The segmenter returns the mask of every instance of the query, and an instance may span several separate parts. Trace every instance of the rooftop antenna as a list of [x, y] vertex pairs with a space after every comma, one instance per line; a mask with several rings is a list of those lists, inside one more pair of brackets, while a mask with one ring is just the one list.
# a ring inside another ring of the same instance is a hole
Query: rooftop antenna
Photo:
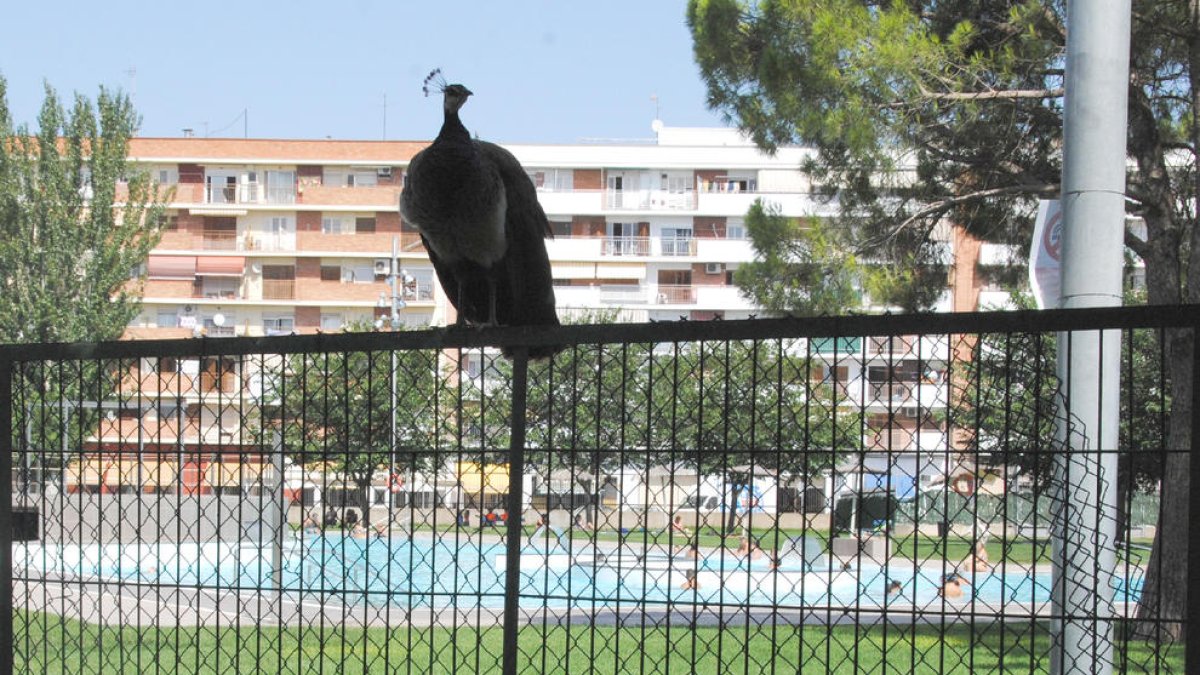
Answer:
[[382, 134], [382, 140], [387, 141], [387, 96], [385, 91], [382, 96], [383, 100]]
[[136, 66], [132, 66], [125, 71], [125, 74], [129, 76], [130, 80], [130, 95], [131, 103], [133, 103], [136, 109], [136, 77], [137, 73]]

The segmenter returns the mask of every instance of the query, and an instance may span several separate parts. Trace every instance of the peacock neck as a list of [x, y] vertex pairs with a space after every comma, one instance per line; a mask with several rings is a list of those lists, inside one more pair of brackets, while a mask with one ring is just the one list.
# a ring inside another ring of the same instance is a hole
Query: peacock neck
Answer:
[[436, 140], [443, 141], [453, 140], [458, 141], [464, 140], [469, 141], [471, 136], [468, 131], [461, 121], [457, 112], [455, 111], [446, 110], [444, 114], [444, 121], [438, 136]]

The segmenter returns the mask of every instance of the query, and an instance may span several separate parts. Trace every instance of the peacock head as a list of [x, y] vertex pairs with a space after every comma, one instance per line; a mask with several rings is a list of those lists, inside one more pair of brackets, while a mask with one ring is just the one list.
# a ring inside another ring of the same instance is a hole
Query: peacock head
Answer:
[[424, 81], [423, 90], [426, 96], [439, 91], [444, 95], [444, 109], [449, 113], [456, 113], [465, 103], [468, 97], [472, 95], [471, 91], [461, 84], [447, 84], [439, 69], [432, 70]]

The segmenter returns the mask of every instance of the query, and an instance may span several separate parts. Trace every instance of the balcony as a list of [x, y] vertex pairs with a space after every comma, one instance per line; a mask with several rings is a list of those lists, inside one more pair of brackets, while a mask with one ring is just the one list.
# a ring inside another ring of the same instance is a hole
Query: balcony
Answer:
[[593, 213], [603, 204], [600, 190], [549, 190], [539, 189], [537, 194], [539, 202], [548, 215], [560, 215], [569, 216], [582, 213]]
[[397, 208], [401, 188], [397, 186], [348, 186], [314, 185], [305, 184], [296, 192], [294, 200], [308, 205], [329, 206], [350, 206], [367, 210], [393, 210]]
[[665, 211], [694, 210], [696, 206], [695, 193], [690, 190], [683, 192], [671, 192], [659, 190], [605, 190], [605, 208], [612, 210], [653, 211]]
[[601, 285], [599, 288], [599, 300], [602, 303], [621, 304], [644, 304], [648, 302], [647, 292], [640, 286], [635, 284], [629, 285]]
[[295, 299], [296, 284], [294, 279], [264, 279], [262, 282], [262, 298], [265, 300], [288, 300]]
[[618, 237], [606, 237], [603, 241], [602, 254], [608, 256], [649, 256], [651, 247], [650, 237], [620, 236]]
[[205, 184], [204, 203], [215, 205], [290, 204], [296, 203], [296, 186], [269, 186], [256, 182], [249, 182], [233, 185]]
[[717, 261], [729, 263], [739, 263], [750, 262], [755, 259], [753, 248], [749, 240], [741, 238], [695, 238], [696, 256], [707, 261]]
[[196, 242], [200, 250], [228, 250], [230, 251], [239, 249], [239, 240], [238, 233], [233, 230], [222, 230], [220, 231], [206, 231], [196, 238]]
[[660, 284], [658, 287], [658, 293], [656, 299], [656, 304], [696, 304], [696, 294], [695, 287], [690, 285], [672, 285]]
[[696, 239], [692, 238], [683, 238], [675, 237], [671, 238], [663, 237], [658, 239], [659, 255], [666, 257], [688, 257], [695, 256], [697, 251]]

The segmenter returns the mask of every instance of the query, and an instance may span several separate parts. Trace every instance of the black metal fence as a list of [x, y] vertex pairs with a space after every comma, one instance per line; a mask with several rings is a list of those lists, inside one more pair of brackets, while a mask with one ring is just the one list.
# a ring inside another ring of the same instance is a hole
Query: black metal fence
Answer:
[[[1190, 494], [1196, 307], [572, 326], [542, 332], [492, 329], [4, 347], [0, 358], [0, 584], [0, 673], [185, 672], [646, 672], [712, 673], [1044, 671], [1172, 672], [1198, 662], [1187, 654], [1200, 566], [1187, 567], [1200, 526]], [[551, 343], [564, 347], [553, 360], [528, 362], [522, 349]], [[1101, 384], [1096, 415], [1078, 406], [1091, 377]], [[1061, 383], [1056, 358], [1075, 370]], [[1104, 353], [1120, 352], [1117, 378]]]

